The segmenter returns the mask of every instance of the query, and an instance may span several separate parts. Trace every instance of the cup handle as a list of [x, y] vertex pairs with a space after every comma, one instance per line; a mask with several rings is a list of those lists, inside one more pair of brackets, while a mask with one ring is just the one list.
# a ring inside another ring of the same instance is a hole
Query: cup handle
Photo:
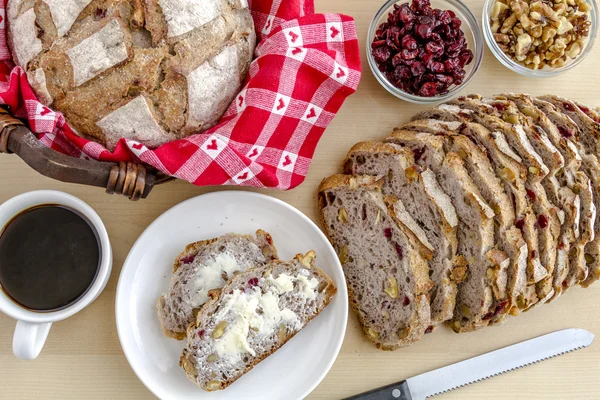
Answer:
[[33, 360], [39, 355], [48, 335], [52, 323], [32, 323], [24, 321], [17, 321], [13, 339], [13, 354], [19, 358], [26, 360]]

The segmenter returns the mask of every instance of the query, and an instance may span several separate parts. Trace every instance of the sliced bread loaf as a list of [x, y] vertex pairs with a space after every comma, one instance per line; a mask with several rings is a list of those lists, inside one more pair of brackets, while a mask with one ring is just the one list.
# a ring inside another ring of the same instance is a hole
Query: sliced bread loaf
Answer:
[[[587, 214], [584, 209], [584, 216], [593, 211], [595, 216], [593, 220], [594, 228], [594, 236], [585, 246], [583, 250], [584, 254], [577, 254], [584, 259], [586, 268], [578, 268], [577, 273], [560, 282], [564, 291], [577, 282], [576, 278], [581, 279], [581, 276], [587, 274], [584, 285], [586, 286], [600, 277], [600, 238], [596, 232], [600, 226], [600, 215], [596, 212], [600, 206], [600, 164], [594, 152], [590, 154], [590, 150], [580, 138], [587, 131], [579, 127], [591, 122], [579, 114], [581, 120], [577, 123], [564, 112], [553, 104], [535, 97], [533, 102], [557, 127], [562, 136], [576, 147], [581, 157], [581, 170], [589, 180], [591, 188], [594, 209], [588, 208]], [[580, 187], [585, 188], [585, 193], [580, 193], [582, 200], [588, 196], [586, 184], [581, 182]], [[564, 105], [563, 102], [557, 102], [557, 106]], [[582, 240], [587, 239], [584, 232]]]
[[325, 232], [337, 251], [348, 283], [349, 299], [367, 338], [383, 350], [393, 350], [419, 340], [430, 327], [430, 310], [428, 293], [432, 286], [429, 276], [427, 260], [431, 259], [431, 250], [419, 239], [422, 235], [413, 231], [409, 226], [417, 226], [414, 222], [406, 223], [410, 218], [401, 205], [396, 206], [397, 199], [388, 198], [386, 203], [381, 192], [382, 182], [371, 176], [334, 175], [321, 182], [318, 195], [320, 219]]
[[211, 299], [199, 311], [195, 322], [187, 329], [187, 342], [180, 359], [180, 364], [191, 382], [208, 391], [220, 390], [227, 387], [285, 344], [314, 318], [329, 304], [337, 290], [332, 280], [322, 271], [313, 265], [316, 254], [312, 251], [303, 256], [299, 255], [291, 262], [277, 260], [238, 274], [220, 290], [210, 291]]
[[[501, 133], [492, 132], [478, 123], [469, 122], [473, 116], [474, 112], [455, 105], [442, 105], [438, 108], [429, 110], [421, 113], [421, 117], [443, 118], [435, 122], [440, 129], [430, 132], [438, 134], [447, 134], [451, 132], [457, 135], [463, 134], [485, 151], [496, 174], [500, 179], [505, 188], [505, 192], [510, 194], [515, 213], [515, 226], [522, 231], [522, 236], [527, 245], [527, 269], [509, 269], [509, 287], [512, 293], [512, 304], [511, 313], [516, 314], [521, 310], [527, 309], [536, 302], [538, 298], [535, 285], [535, 278], [541, 279], [544, 269], [540, 261], [536, 223], [536, 218], [532, 211], [525, 187], [526, 173], [516, 160], [521, 159], [512, 150]], [[431, 120], [414, 120], [404, 127], [425, 130], [427, 126], [435, 126], [427, 122]], [[458, 131], [452, 131], [456, 127], [455, 121], [462, 121]], [[514, 240], [516, 247], [524, 250], [519, 240]], [[451, 121], [448, 124], [442, 121]]]
[[[525, 272], [527, 252], [521, 233], [515, 226], [515, 216], [513, 206], [504, 189], [495, 174], [485, 153], [465, 136], [448, 134], [440, 135], [425, 133], [425, 131], [436, 131], [447, 123], [430, 120], [420, 124], [418, 120], [406, 125], [414, 130], [397, 130], [385, 140], [394, 142], [412, 149], [416, 153], [420, 155], [420, 159], [426, 159], [439, 165], [444, 160], [446, 153], [451, 151], [459, 154], [470, 177], [481, 193], [484, 200], [491, 206], [495, 213], [495, 238], [498, 248], [506, 252], [511, 259], [507, 269], [490, 271], [488, 275], [489, 284], [494, 288], [493, 322], [499, 322], [510, 308], [511, 299], [514, 288], [507, 289], [506, 285], [508, 273], [514, 274], [520, 268]], [[524, 260], [525, 264], [518, 266], [519, 260]]]
[[188, 325], [194, 321], [196, 314], [202, 305], [209, 299], [208, 292], [213, 289], [219, 289], [237, 273], [256, 267], [277, 259], [277, 252], [270, 235], [262, 230], [258, 230], [255, 237], [251, 235], [227, 234], [214, 239], [192, 243], [176, 258], [173, 269], [173, 273], [169, 289], [158, 301], [157, 306], [159, 320], [165, 335], [180, 340], [185, 338]]
[[430, 275], [434, 285], [430, 292], [431, 316], [431, 324], [435, 325], [452, 318], [455, 305], [457, 283], [461, 281], [466, 273], [464, 258], [456, 256], [457, 245], [456, 230], [458, 223], [456, 212], [449, 197], [443, 192], [433, 172], [429, 170], [423, 170], [415, 165], [413, 152], [392, 144], [376, 142], [361, 142], [352, 147], [345, 162], [345, 173], [377, 176], [384, 180], [382, 190], [384, 195], [393, 195], [399, 198], [418, 225], [422, 226], [428, 241], [433, 247], [433, 256], [429, 263]]
[[458, 252], [467, 260], [469, 274], [459, 287], [454, 315], [451, 325], [456, 332], [475, 330], [489, 323], [483, 319], [489, 312], [494, 302], [492, 289], [487, 280], [486, 274], [489, 263], [487, 253], [494, 248], [494, 212], [483, 199], [481, 194], [470, 178], [458, 154], [450, 152], [446, 154], [442, 162], [431, 157], [420, 157], [417, 163], [424, 168], [431, 169], [435, 174], [444, 192], [451, 198], [458, 215], [459, 222], [457, 234], [458, 240]]

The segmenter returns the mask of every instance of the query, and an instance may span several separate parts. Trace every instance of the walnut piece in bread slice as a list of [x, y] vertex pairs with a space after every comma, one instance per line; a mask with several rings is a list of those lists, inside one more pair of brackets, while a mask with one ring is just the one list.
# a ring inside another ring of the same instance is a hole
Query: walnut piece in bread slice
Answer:
[[157, 308], [160, 323], [166, 336], [180, 340], [185, 338], [188, 325], [194, 321], [196, 314], [202, 305], [209, 299], [208, 291], [220, 288], [237, 273], [256, 267], [277, 259], [277, 252], [270, 235], [262, 230], [258, 230], [255, 237], [251, 235], [227, 234], [217, 238], [190, 244], [176, 259], [173, 268], [173, 274], [169, 289], [158, 301]]
[[375, 176], [384, 180], [382, 190], [384, 195], [393, 195], [398, 197], [412, 217], [423, 229], [434, 250], [433, 256], [429, 263], [430, 275], [434, 285], [430, 292], [431, 322], [434, 326], [452, 318], [456, 299], [457, 285], [466, 275], [465, 259], [457, 256], [457, 242], [456, 231], [458, 219], [450, 198], [443, 192], [433, 172], [429, 170], [423, 171], [415, 165], [413, 151], [392, 144], [377, 142], [361, 142], [352, 147], [348, 154], [345, 164], [345, 173]]
[[187, 331], [187, 342], [180, 359], [180, 364], [191, 382], [207, 391], [223, 390], [286, 343], [327, 307], [337, 291], [335, 284], [325, 273], [314, 265], [316, 255], [313, 250], [304, 255], [298, 255], [290, 262], [276, 260], [256, 268], [238, 274], [220, 290], [210, 291], [211, 299], [198, 312], [196, 322], [190, 325]]
[[430, 331], [430, 309], [428, 293], [432, 286], [428, 273], [427, 261], [431, 258], [431, 249], [418, 238], [424, 235], [412, 230], [416, 225], [399, 201], [391, 196], [385, 199], [381, 192], [383, 182], [371, 176], [334, 175], [322, 181], [318, 193], [320, 218], [324, 231], [338, 253], [348, 285], [350, 303], [358, 318], [366, 337], [382, 350], [391, 350], [408, 345], [420, 339], [425, 333]]

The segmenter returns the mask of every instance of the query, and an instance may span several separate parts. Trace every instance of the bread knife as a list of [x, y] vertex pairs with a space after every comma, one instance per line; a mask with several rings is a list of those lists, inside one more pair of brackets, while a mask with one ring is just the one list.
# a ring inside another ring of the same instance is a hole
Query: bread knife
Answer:
[[535, 338], [435, 370], [413, 377], [403, 381], [350, 397], [344, 400], [422, 400], [488, 378], [585, 347], [589, 346], [594, 338], [594, 334], [582, 329], [566, 329]]

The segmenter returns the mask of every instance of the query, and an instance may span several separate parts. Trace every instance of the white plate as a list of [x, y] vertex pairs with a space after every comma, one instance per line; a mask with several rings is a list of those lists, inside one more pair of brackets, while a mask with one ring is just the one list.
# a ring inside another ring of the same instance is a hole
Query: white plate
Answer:
[[[331, 367], [339, 352], [345, 333], [348, 309], [347, 292], [344, 276], [338, 258], [325, 236], [313, 222], [296, 209], [281, 201], [264, 195], [241, 191], [227, 191], [208, 194], [185, 201], [164, 213], [149, 226], [133, 246], [124, 264], [119, 281], [116, 298], [116, 319], [119, 338], [127, 359], [140, 380], [159, 398], [183, 400], [188, 399], [284, 399], [288, 400], [304, 398], [319, 384]], [[316, 263], [336, 282], [338, 293], [328, 307], [304, 329], [279, 350], [225, 390], [211, 393], [205, 392], [189, 382], [178, 362], [184, 343], [163, 336], [158, 320], [155, 305], [159, 296], [168, 289], [173, 261], [188, 243], [220, 236], [228, 232], [253, 233], [260, 227], [272, 235], [281, 259], [292, 259], [296, 254], [314, 250], [318, 253]]]

